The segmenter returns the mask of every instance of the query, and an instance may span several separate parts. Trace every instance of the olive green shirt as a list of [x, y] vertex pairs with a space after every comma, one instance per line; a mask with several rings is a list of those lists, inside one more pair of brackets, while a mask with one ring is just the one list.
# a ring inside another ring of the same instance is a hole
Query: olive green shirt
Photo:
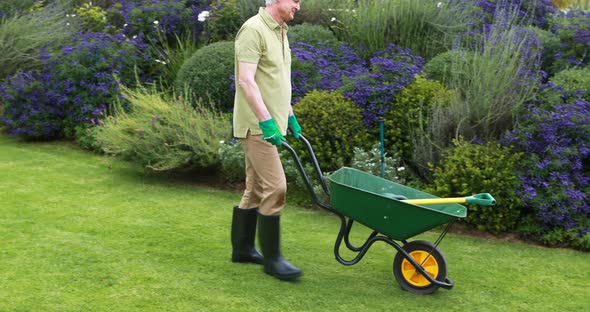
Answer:
[[[237, 33], [235, 43], [235, 71], [236, 83], [239, 76], [239, 62], [253, 63], [257, 65], [255, 80], [259, 88], [263, 101], [282, 134], [286, 136], [287, 122], [291, 103], [291, 55], [288, 40], [286, 34], [288, 27], [284, 23], [282, 27], [261, 7], [258, 14], [248, 19]], [[233, 118], [234, 136], [238, 138], [245, 138], [249, 130], [252, 135], [259, 135], [263, 133], [258, 125], [259, 120], [249, 106], [244, 91], [236, 84]]]

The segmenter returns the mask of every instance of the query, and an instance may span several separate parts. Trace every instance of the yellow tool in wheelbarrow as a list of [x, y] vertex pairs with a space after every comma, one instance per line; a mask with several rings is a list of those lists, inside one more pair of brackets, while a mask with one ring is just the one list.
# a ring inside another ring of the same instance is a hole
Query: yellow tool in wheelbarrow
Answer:
[[400, 201], [416, 205], [442, 204], [449, 204], [453, 203], [460, 204], [474, 204], [484, 206], [493, 206], [496, 204], [496, 200], [488, 193], [483, 193], [465, 197], [436, 198], [414, 199], [404, 199], [400, 198]]

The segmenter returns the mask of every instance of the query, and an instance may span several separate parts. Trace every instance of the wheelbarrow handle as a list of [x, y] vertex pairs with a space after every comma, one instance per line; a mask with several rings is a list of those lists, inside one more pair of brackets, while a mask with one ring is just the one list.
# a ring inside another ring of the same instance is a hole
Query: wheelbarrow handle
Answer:
[[464, 204], [462, 203], [474, 204], [482, 206], [494, 206], [496, 203], [496, 201], [491, 194], [487, 193], [483, 193], [465, 197], [443, 198], [416, 199], [403, 199], [399, 201], [417, 205], [440, 204], [446, 204], [453, 203]]

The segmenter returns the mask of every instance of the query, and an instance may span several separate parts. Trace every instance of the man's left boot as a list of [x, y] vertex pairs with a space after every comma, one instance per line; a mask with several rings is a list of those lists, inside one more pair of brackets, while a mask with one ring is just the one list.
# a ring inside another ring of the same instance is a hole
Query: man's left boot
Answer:
[[235, 205], [233, 212], [231, 233], [232, 251], [232, 262], [245, 263], [250, 263], [263, 264], [263, 257], [255, 247], [255, 241], [257, 218], [258, 213], [256, 208], [248, 209], [242, 209], [236, 206]]

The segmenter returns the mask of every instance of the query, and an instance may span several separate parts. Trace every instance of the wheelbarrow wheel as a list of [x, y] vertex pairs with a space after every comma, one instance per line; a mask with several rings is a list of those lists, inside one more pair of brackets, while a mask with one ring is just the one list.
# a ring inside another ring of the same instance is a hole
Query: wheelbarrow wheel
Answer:
[[[436, 280], [441, 281], [445, 281], [447, 273], [447, 265], [446, 260], [440, 249], [433, 244], [427, 241], [412, 241], [401, 247], [419, 264], [420, 264], [429, 275]], [[440, 287], [432, 283], [417, 270], [406, 258], [402, 252], [398, 252], [394, 258], [393, 269], [394, 277], [403, 289], [416, 294], [430, 294], [436, 291]]]

